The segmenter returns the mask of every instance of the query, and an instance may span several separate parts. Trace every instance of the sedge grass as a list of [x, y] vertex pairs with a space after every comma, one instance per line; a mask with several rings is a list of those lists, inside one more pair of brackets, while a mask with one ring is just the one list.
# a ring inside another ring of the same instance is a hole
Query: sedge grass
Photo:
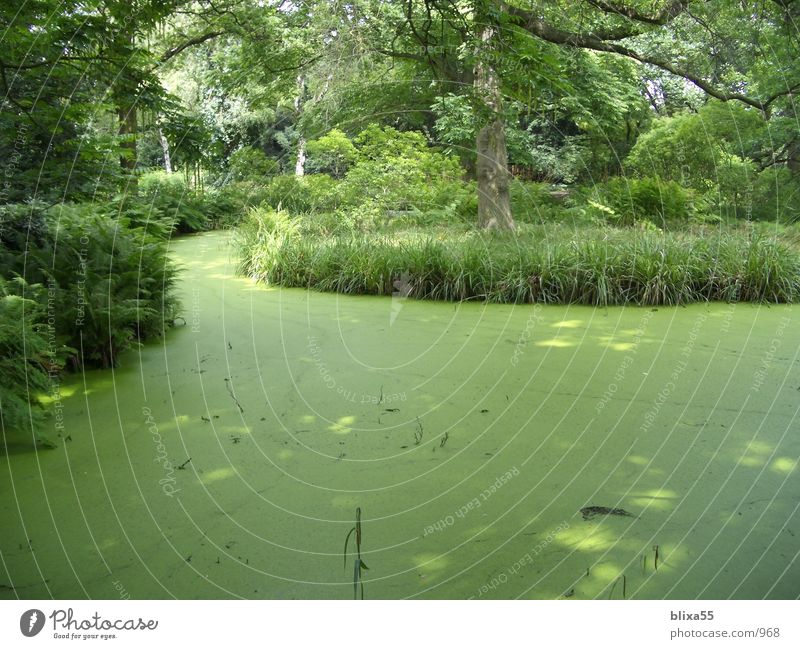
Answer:
[[327, 235], [317, 233], [300, 219], [253, 216], [239, 231], [240, 272], [270, 284], [349, 294], [391, 295], [399, 278], [403, 277], [408, 295], [420, 299], [453, 300], [477, 300], [502, 303], [569, 303], [593, 305], [675, 305], [701, 301], [796, 302], [800, 296], [800, 252], [768, 235], [719, 230], [701, 233], [606, 228], [524, 227], [511, 233], [454, 230], [356, 231]]

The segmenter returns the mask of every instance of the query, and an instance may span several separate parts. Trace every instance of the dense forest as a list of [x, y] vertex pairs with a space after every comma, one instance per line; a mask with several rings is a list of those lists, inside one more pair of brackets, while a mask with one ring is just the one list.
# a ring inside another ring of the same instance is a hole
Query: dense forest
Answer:
[[175, 291], [182, 270], [170, 254], [170, 244], [189, 234], [223, 229], [233, 236], [239, 274], [266, 285], [337, 293], [482, 303], [678, 306], [699, 302], [793, 303], [800, 299], [800, 1], [789, 0], [4, 0], [0, 5], [0, 401], [3, 431], [24, 431], [40, 444], [54, 445], [61, 419], [61, 398], [53, 389], [62, 376], [124, 364], [123, 353], [188, 324], [191, 306]]

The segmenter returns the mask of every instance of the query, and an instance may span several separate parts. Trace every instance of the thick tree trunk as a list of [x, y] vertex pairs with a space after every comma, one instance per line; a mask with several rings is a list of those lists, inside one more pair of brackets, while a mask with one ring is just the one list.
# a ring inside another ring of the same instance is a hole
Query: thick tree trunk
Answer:
[[483, 52], [478, 52], [478, 62], [475, 67], [474, 86], [476, 94], [485, 104], [492, 114], [489, 123], [482, 127], [476, 137], [476, 172], [478, 188], [478, 225], [483, 228], [514, 229], [515, 225], [511, 211], [509, 187], [510, 179], [504, 124], [501, 114], [501, 96], [499, 80], [494, 69], [481, 55], [490, 51], [496, 28], [488, 23], [482, 32]]
[[476, 140], [477, 161], [476, 170], [478, 189], [478, 223], [481, 228], [514, 229], [515, 225], [511, 211], [509, 187], [510, 176], [507, 167], [507, 153], [503, 121], [498, 118], [490, 124], [483, 127], [478, 134]]

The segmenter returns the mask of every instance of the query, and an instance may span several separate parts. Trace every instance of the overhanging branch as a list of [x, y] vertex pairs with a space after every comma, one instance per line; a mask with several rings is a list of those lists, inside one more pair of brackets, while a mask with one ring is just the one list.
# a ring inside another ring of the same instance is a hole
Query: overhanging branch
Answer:
[[[507, 11], [516, 21], [519, 26], [538, 38], [555, 44], [584, 49], [621, 55], [644, 64], [648, 64], [685, 79], [693, 84], [710, 96], [723, 101], [735, 100], [755, 108], [767, 114], [772, 103], [779, 97], [792, 94], [797, 90], [798, 85], [763, 99], [757, 99], [741, 93], [729, 91], [719, 88], [701, 76], [659, 57], [638, 52], [624, 45], [601, 38], [595, 33], [578, 33], [561, 30], [546, 22], [532, 12], [504, 4]], [[665, 24], [682, 12], [687, 2], [671, 2], [658, 15], [646, 16], [629, 9], [627, 14], [621, 13], [622, 7], [618, 7], [620, 13], [626, 17], [639, 22], [649, 22], [653, 24]], [[588, 0], [594, 5], [606, 11], [611, 11], [617, 4], [598, 0]]]
[[179, 45], [168, 50], [159, 58], [162, 63], [168, 61], [179, 54], [186, 49], [193, 46], [201, 44], [224, 34], [224, 31], [211, 31], [187, 40]]

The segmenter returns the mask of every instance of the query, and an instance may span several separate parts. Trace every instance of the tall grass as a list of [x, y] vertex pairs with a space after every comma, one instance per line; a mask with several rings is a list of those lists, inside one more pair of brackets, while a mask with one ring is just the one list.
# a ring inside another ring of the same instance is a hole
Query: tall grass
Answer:
[[420, 299], [457, 300], [477, 299], [489, 302], [519, 303], [530, 302], [600, 305], [672, 305], [711, 300], [731, 301], [794, 302], [800, 295], [800, 255], [794, 250], [764, 235], [714, 232], [713, 236], [651, 230], [600, 228], [573, 229], [555, 226], [526, 226], [513, 233], [497, 233], [453, 231], [351, 232], [323, 236], [304, 220], [279, 213], [266, 214], [255, 211], [239, 231], [240, 272], [270, 284], [350, 294], [392, 295], [397, 280], [403, 278], [412, 296]]

